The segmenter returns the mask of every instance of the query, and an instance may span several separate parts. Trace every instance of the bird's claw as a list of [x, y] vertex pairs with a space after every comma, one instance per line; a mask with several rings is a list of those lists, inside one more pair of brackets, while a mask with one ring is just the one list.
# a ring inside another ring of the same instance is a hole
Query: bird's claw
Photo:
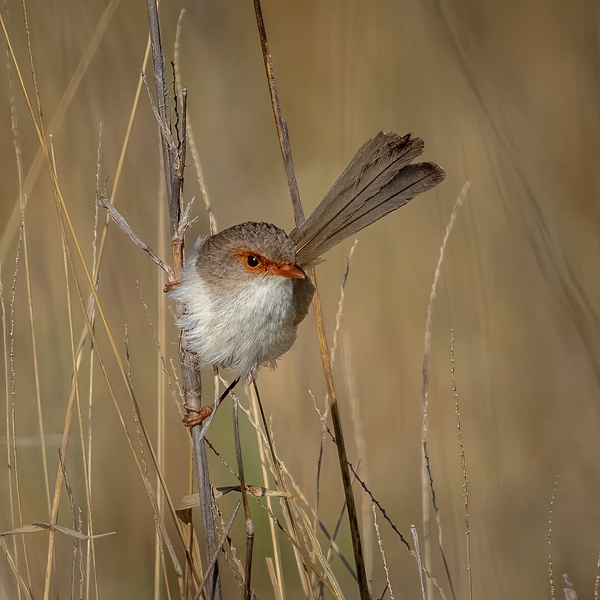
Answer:
[[[212, 406], [202, 406], [198, 407], [192, 406], [186, 403], [184, 407], [188, 414], [184, 416], [182, 421], [186, 427], [191, 428], [202, 423], [202, 422], [212, 414], [214, 407]], [[196, 413], [195, 415], [189, 414], [191, 412]]]

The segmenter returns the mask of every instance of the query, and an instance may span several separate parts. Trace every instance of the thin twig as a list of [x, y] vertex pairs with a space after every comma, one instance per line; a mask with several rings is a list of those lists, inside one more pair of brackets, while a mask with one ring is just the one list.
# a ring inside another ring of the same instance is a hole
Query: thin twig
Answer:
[[175, 277], [173, 269], [168, 265], [146, 244], [139, 237], [133, 230], [124, 218], [106, 196], [102, 195], [97, 200], [98, 204], [106, 210], [112, 219], [133, 242], [145, 252], [146, 252], [153, 262], [163, 270], [167, 275], [170, 281], [174, 281]]

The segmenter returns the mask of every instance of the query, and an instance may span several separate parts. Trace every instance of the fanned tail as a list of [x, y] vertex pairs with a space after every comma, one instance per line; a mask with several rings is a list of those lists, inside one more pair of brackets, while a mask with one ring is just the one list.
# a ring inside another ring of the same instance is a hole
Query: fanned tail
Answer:
[[308, 265], [314, 263], [319, 257], [332, 247], [410, 201], [415, 196], [432, 188], [444, 179], [445, 171], [435, 163], [410, 164], [424, 149], [424, 141], [409, 134], [402, 137], [392, 133], [380, 132], [376, 137], [368, 141], [361, 147], [320, 204], [304, 223], [289, 234], [296, 247], [298, 265]]

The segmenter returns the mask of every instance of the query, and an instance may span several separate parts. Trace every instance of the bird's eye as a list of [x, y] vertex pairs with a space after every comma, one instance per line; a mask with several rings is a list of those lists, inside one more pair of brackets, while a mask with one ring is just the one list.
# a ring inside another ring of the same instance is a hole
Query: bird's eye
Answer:
[[248, 255], [246, 260], [247, 264], [250, 268], [254, 268], [258, 267], [259, 263], [259, 259], [256, 256], [252, 255]]

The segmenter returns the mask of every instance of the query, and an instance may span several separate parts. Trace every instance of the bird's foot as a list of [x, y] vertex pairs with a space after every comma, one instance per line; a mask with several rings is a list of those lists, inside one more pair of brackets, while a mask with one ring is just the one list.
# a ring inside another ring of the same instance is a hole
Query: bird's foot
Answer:
[[[186, 427], [190, 428], [200, 424], [214, 412], [215, 405], [195, 407], [185, 402], [184, 407], [189, 413], [183, 417], [182, 421]], [[238, 376], [229, 385], [223, 393], [221, 394], [216, 403], [217, 408], [225, 398], [233, 389], [239, 381], [240, 377]], [[192, 412], [197, 414], [194, 415], [188, 414]]]
[[[207, 418], [211, 415], [214, 409], [214, 406], [202, 406], [198, 407], [192, 406], [186, 403], [184, 407], [188, 414], [183, 417], [182, 421], [186, 427], [190, 428], [200, 424]], [[197, 413], [193, 415], [188, 413]]]

